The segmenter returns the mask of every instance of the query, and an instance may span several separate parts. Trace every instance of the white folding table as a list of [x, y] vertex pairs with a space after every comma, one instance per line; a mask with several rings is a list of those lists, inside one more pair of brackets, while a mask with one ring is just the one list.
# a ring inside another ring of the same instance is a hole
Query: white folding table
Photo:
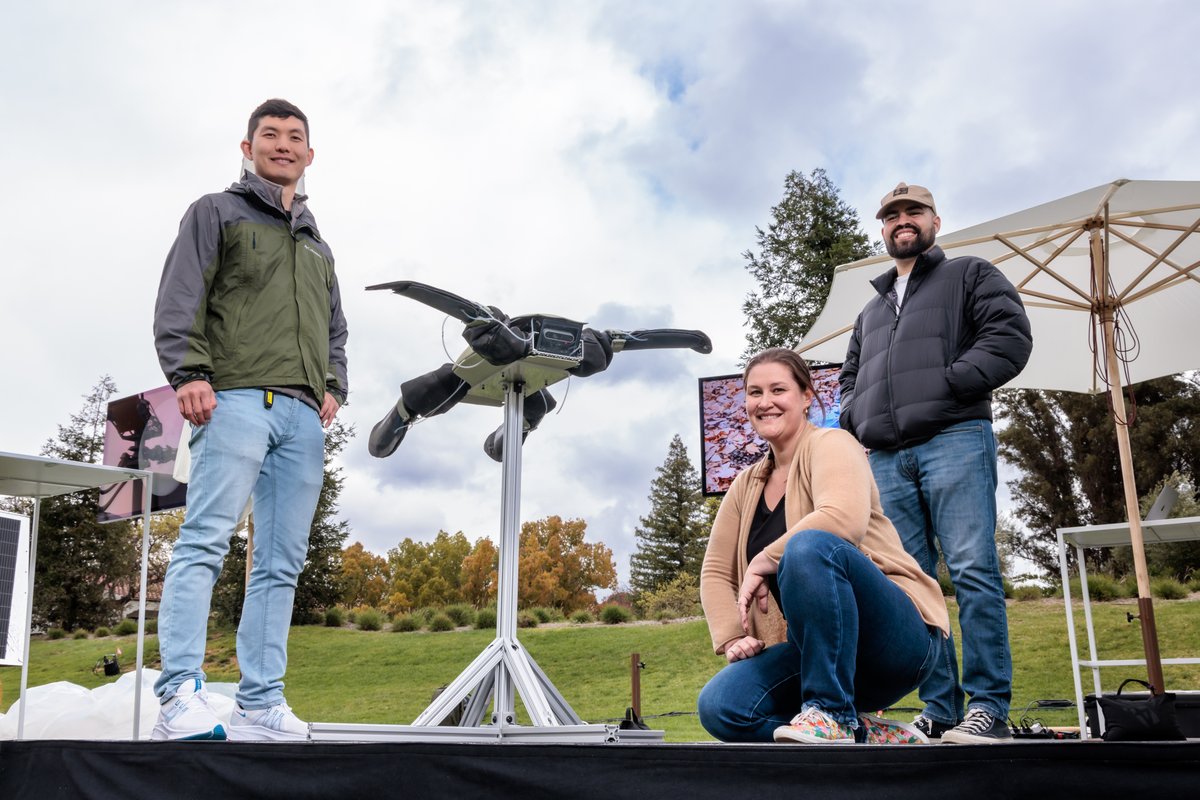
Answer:
[[34, 504], [31, 521], [25, 651], [21, 669], [17, 739], [23, 738], [26, 707], [25, 699], [30, 652], [33, 594], [36, 582], [36, 555], [41, 501], [46, 498], [79, 491], [100, 488], [130, 480], [143, 480], [142, 539], [137, 637], [133, 727], [132, 735], [134, 740], [139, 738], [146, 601], [152, 484], [152, 473], [145, 470], [115, 467], [0, 452], [0, 495], [32, 498]]
[[[1146, 659], [1100, 659], [1098, 656], [1088, 588], [1084, 549], [1123, 546], [1130, 545], [1130, 534], [1128, 522], [1065, 528], [1058, 529], [1057, 537], [1073, 677], [1081, 738], [1088, 738], [1081, 675], [1083, 669], [1091, 669], [1095, 696], [1101, 697], [1100, 669], [1104, 667], [1128, 666], [1146, 666]], [[1179, 542], [1200, 540], [1200, 517], [1141, 521], [1145, 544]], [[1080, 659], [1075, 631], [1068, 567], [1068, 545], [1075, 547], [1088, 643], [1088, 659]], [[1200, 658], [1163, 658], [1162, 665], [1200, 664]]]

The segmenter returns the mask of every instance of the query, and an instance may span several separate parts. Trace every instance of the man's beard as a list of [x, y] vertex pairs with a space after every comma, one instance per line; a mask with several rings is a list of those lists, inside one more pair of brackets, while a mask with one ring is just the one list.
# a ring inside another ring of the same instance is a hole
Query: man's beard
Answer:
[[901, 246], [894, 241], [896, 231], [893, 231], [892, 237], [885, 240], [885, 247], [888, 255], [896, 259], [904, 259], [916, 257], [934, 245], [936, 233], [932, 227], [924, 231], [917, 229], [917, 236]]

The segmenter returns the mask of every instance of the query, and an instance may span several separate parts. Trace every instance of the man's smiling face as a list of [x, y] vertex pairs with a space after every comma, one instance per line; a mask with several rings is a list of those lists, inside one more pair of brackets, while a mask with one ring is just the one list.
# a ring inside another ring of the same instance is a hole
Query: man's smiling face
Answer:
[[240, 143], [245, 157], [253, 162], [256, 175], [284, 187], [294, 187], [312, 162], [314, 151], [309, 147], [304, 122], [293, 116], [283, 118], [264, 115], [259, 121], [252, 140]]
[[888, 254], [896, 259], [913, 259], [933, 246], [937, 233], [940, 229], [940, 218], [927, 206], [915, 203], [897, 203], [889, 207], [883, 217], [883, 240]]

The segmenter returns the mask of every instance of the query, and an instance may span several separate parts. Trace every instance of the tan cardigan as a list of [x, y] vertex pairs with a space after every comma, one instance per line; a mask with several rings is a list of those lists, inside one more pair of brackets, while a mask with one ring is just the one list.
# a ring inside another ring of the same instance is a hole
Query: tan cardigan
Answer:
[[[938, 583], [926, 575], [904, 549], [895, 528], [882, 511], [878, 490], [862, 447], [847, 431], [805, 425], [800, 434], [784, 492], [787, 532], [763, 551], [777, 566], [789, 538], [797, 531], [811, 529], [828, 531], [856, 545], [873, 563], [913, 601], [924, 621], [949, 634], [948, 612]], [[715, 652], [721, 654], [728, 643], [744, 636], [735, 600], [748, 564], [746, 549], [751, 523], [765, 483], [757, 478], [764, 472], [765, 462], [760, 462], [739, 473], [722, 502], [713, 526], [701, 572], [701, 598]], [[764, 615], [752, 604], [749, 632], [769, 645], [786, 639], [786, 625], [772, 597], [768, 597], [768, 612]]]

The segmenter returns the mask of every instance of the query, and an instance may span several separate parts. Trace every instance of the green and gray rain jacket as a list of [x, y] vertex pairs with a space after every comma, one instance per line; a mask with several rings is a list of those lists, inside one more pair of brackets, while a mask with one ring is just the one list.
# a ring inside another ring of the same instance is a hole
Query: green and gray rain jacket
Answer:
[[161, 366], [172, 387], [201, 377], [210, 381], [215, 390], [254, 387], [305, 387], [320, 405], [327, 390], [342, 405], [348, 392], [345, 346], [347, 333], [331, 249], [321, 238], [303, 195], [296, 195], [290, 215], [282, 207], [280, 187], [245, 171], [241, 180], [223, 192], [203, 196], [187, 210], [163, 270], [154, 313], [155, 343]]

